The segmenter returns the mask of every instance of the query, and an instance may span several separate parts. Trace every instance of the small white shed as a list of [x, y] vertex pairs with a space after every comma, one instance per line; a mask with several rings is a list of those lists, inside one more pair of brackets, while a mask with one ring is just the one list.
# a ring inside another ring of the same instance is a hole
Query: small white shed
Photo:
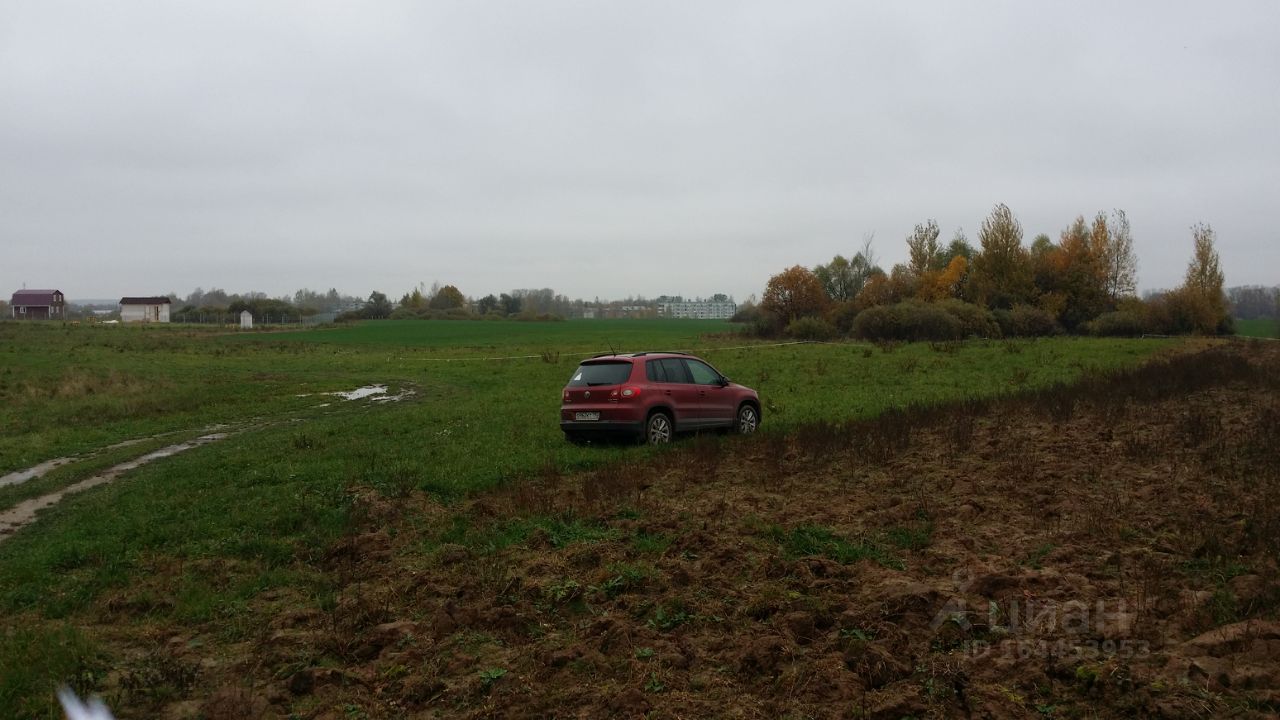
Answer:
[[243, 310], [239, 317], [240, 329], [248, 330], [253, 328], [253, 316], [251, 312], [247, 310]]
[[128, 323], [134, 322], [153, 323], [170, 323], [170, 298], [162, 296], [153, 297], [122, 297], [119, 304], [121, 322]]

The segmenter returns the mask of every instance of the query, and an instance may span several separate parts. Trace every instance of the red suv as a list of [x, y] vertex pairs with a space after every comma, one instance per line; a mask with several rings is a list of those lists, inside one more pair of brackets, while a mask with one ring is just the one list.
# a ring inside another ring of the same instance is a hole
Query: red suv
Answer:
[[730, 428], [741, 434], [751, 434], [761, 422], [761, 408], [757, 391], [732, 382], [706, 362], [693, 356], [675, 352], [639, 352], [641, 353], [599, 355], [581, 363], [563, 390], [560, 423], [567, 440], [576, 441], [604, 432], [633, 434], [652, 444], [669, 443], [675, 432], [714, 428]]

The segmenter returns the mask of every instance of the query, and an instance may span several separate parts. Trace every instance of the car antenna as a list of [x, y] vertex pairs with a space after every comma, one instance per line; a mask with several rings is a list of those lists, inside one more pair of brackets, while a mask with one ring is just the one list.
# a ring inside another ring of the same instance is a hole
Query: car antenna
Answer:
[[611, 355], [617, 356], [617, 353], [612, 342], [610, 340], [609, 344]]

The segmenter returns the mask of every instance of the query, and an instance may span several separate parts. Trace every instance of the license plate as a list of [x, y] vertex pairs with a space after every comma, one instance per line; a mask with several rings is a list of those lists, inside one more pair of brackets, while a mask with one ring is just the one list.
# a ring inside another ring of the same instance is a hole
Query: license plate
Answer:
[[599, 420], [600, 414], [599, 412], [575, 412], [575, 421], [595, 421]]

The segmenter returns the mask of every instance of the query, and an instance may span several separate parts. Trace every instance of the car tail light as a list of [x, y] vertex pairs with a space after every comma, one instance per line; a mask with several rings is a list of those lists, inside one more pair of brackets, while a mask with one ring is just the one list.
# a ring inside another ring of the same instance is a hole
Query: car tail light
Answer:
[[571, 402], [570, 392], [566, 389], [563, 390], [562, 398], [563, 402], [567, 403]]
[[626, 399], [633, 399], [639, 397], [642, 388], [634, 386], [628, 386], [621, 389], [621, 398]]

